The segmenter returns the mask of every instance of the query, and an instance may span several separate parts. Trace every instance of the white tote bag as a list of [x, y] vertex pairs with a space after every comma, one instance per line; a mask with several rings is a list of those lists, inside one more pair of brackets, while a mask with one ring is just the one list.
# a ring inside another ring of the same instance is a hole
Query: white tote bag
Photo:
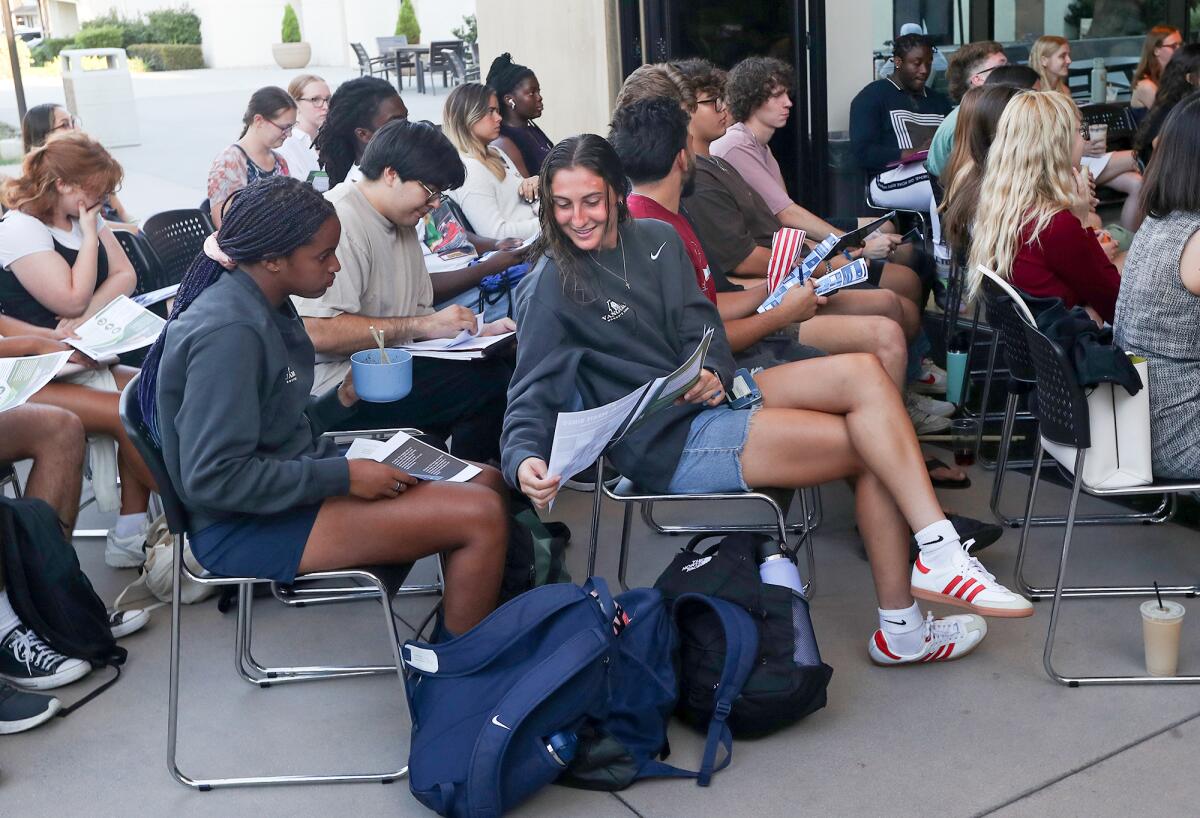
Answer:
[[[1131, 397], [1121, 385], [1103, 383], [1092, 389], [1087, 398], [1090, 423], [1091, 446], [1087, 451], [1082, 478], [1084, 486], [1101, 489], [1128, 488], [1150, 484], [1153, 480], [1149, 396], [1148, 365], [1146, 359], [1130, 355], [1144, 387]], [[1069, 472], [1073, 472], [1077, 448], [1049, 442], [1043, 437], [1041, 442], [1046, 451]]]

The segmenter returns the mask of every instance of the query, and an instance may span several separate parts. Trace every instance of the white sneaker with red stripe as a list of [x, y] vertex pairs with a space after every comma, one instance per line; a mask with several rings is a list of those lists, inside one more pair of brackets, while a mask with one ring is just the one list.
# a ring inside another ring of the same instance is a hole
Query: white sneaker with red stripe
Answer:
[[918, 599], [961, 607], [985, 616], [1020, 618], [1033, 615], [1033, 607], [1030, 601], [1001, 585], [968, 551], [974, 540], [968, 540], [958, 549], [953, 549], [950, 559], [940, 566], [928, 566], [920, 554], [915, 562], [911, 577], [911, 593]]
[[986, 621], [978, 616], [971, 614], [949, 616], [942, 619], [935, 619], [930, 611], [925, 622], [925, 636], [923, 648], [920, 652], [910, 655], [902, 654], [892, 648], [883, 630], [876, 630], [868, 645], [869, 655], [874, 664], [891, 665], [940, 662], [959, 658], [973, 651], [987, 634]]

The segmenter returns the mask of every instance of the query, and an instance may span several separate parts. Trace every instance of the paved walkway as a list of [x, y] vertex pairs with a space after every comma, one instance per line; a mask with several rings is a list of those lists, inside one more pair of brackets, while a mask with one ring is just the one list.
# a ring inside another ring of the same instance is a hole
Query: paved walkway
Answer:
[[[133, 214], [143, 218], [161, 210], [197, 206], [205, 197], [206, 178], [212, 159], [240, 134], [242, 116], [252, 91], [269, 84], [284, 87], [297, 72], [265, 67], [256, 69], [221, 69], [133, 74], [134, 106], [142, 144], [111, 150], [126, 170], [120, 197]], [[434, 94], [421, 95], [409, 87], [401, 91], [412, 118], [439, 122], [446, 93], [438, 81]], [[50, 102], [64, 103], [65, 96], [60, 79], [36, 76], [26, 80], [26, 99], [29, 106]], [[0, 81], [0, 121], [19, 125], [12, 82]], [[342, 67], [309, 67], [305, 72], [321, 75], [333, 86], [358, 75], [357, 69]]]

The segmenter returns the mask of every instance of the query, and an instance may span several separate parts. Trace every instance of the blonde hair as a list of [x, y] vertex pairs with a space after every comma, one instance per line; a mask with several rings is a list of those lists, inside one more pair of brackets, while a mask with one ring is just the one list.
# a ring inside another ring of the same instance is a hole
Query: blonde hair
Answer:
[[507, 167], [498, 152], [487, 145], [472, 132], [473, 125], [488, 114], [491, 99], [497, 96], [493, 89], [479, 83], [463, 83], [452, 90], [446, 99], [443, 116], [443, 129], [447, 138], [459, 151], [480, 161], [500, 182], [505, 179]]
[[298, 102], [301, 98], [306, 86], [314, 82], [319, 82], [326, 83], [323, 78], [314, 74], [300, 74], [291, 80], [287, 88], [288, 93], [292, 98]]
[[1000, 119], [995, 139], [988, 154], [972, 231], [969, 270], [972, 298], [978, 292], [982, 277], [976, 269], [981, 265], [991, 269], [1007, 281], [1011, 278], [1012, 266], [1022, 241], [1032, 245], [1057, 213], [1072, 208], [1075, 194], [1072, 160], [1074, 135], [1079, 121], [1076, 107], [1070, 99], [1053, 92], [1021, 93], [1009, 101]]
[[1042, 63], [1062, 47], [1069, 46], [1068, 40], [1062, 37], [1053, 35], [1046, 35], [1037, 39], [1030, 50], [1029, 65], [1036, 71], [1040, 78], [1043, 91], [1056, 91], [1069, 96], [1070, 92], [1067, 82], [1054, 75], [1050, 74]]

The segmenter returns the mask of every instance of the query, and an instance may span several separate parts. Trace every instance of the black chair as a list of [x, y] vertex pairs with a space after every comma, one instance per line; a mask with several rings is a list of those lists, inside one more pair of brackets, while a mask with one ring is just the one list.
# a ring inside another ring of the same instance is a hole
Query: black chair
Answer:
[[160, 262], [152, 249], [141, 235], [128, 230], [116, 228], [112, 231], [132, 264], [137, 277], [137, 283], [134, 294], [141, 295], [169, 285], [163, 281], [163, 274]]
[[429, 71], [431, 83], [434, 73], [441, 71], [444, 87], [449, 87], [449, 77], [452, 67], [444, 52], [448, 50], [452, 52], [462, 61], [464, 50], [464, 43], [460, 40], [449, 40], [445, 41], [431, 41], [429, 49], [428, 61], [424, 67]]
[[372, 58], [368, 54], [364, 47], [361, 43], [349, 43], [356, 57], [361, 76], [367, 75], [372, 76], [382, 75], [386, 79], [390, 79], [390, 70], [391, 60], [386, 55]]
[[442, 52], [450, 67], [453, 85], [457, 85], [474, 81], [479, 81], [479, 70], [478, 66], [467, 67], [460, 56], [452, 50], [445, 48]]
[[416, 66], [415, 54], [409, 53], [404, 53], [394, 50], [398, 46], [408, 45], [408, 39], [406, 34], [386, 37], [377, 37], [376, 42], [380, 57], [388, 60], [396, 76], [396, 86], [403, 88], [403, 69], [410, 68], [410, 76], [415, 76]]
[[1089, 126], [1098, 125], [1107, 125], [1107, 145], [1109, 150], [1124, 150], [1132, 147], [1133, 139], [1137, 126], [1135, 118], [1127, 104], [1097, 103], [1081, 106], [1080, 111], [1083, 123]]
[[342, 590], [347, 599], [375, 598], [381, 601], [386, 633], [394, 664], [377, 666], [268, 668], [247, 664], [252, 624], [253, 585], [267, 581], [248, 577], [223, 577], [191, 574], [183, 559], [183, 545], [190, 532], [189, 514], [173, 487], [160, 449], [145, 426], [137, 396], [140, 375], [133, 378], [122, 393], [119, 406], [122, 424], [155, 479], [173, 541], [173, 584], [168, 715], [168, 768], [173, 777], [186, 786], [203, 791], [229, 787], [293, 784], [391, 782], [407, 776], [407, 766], [386, 773], [252, 776], [229, 778], [195, 779], [181, 773], [176, 760], [178, 727], [181, 620], [180, 590], [185, 570], [191, 579], [202, 584], [238, 586], [238, 607], [235, 640], [236, 668], [243, 679], [262, 688], [284, 683], [395, 673], [400, 677], [402, 692], [405, 680], [395, 619], [390, 602], [394, 587], [401, 582], [408, 567], [364, 568], [314, 572], [296, 576], [296, 582], [344, 580], [363, 584], [344, 589], [322, 589], [321, 601], [329, 601]]
[[182, 209], [157, 213], [146, 220], [142, 229], [143, 237], [157, 258], [161, 268], [160, 287], [179, 283], [188, 268], [202, 250], [204, 241], [213, 231], [211, 219], [200, 209]]
[[[1070, 495], [1056, 583], [1052, 589], [1032, 589], [1034, 599], [1050, 596], [1053, 600], [1043, 658], [1046, 673], [1055, 681], [1073, 687], [1102, 684], [1200, 683], [1200, 675], [1169, 677], [1135, 676], [1064, 676], [1053, 667], [1052, 654], [1062, 599], [1067, 598], [1153, 597], [1157, 593], [1191, 597], [1200, 592], [1200, 584], [1158, 586], [1143, 585], [1070, 587], [1066, 583], [1066, 572], [1080, 492], [1099, 497], [1170, 494], [1200, 490], [1200, 481], [1156, 481], [1148, 485], [1129, 488], [1099, 489], [1087, 486], [1082, 479], [1087, 453], [1091, 444], [1088, 406], [1084, 388], [1077, 382], [1072, 365], [1063, 349], [1028, 323], [1023, 329], [1037, 381], [1037, 400], [1035, 405], [1040, 431], [1016, 568], [1017, 576], [1021, 576], [1030, 526], [1045, 453], [1041, 439], [1076, 448]], [[1129, 553], [1137, 554], [1136, 544], [1130, 543]]]

